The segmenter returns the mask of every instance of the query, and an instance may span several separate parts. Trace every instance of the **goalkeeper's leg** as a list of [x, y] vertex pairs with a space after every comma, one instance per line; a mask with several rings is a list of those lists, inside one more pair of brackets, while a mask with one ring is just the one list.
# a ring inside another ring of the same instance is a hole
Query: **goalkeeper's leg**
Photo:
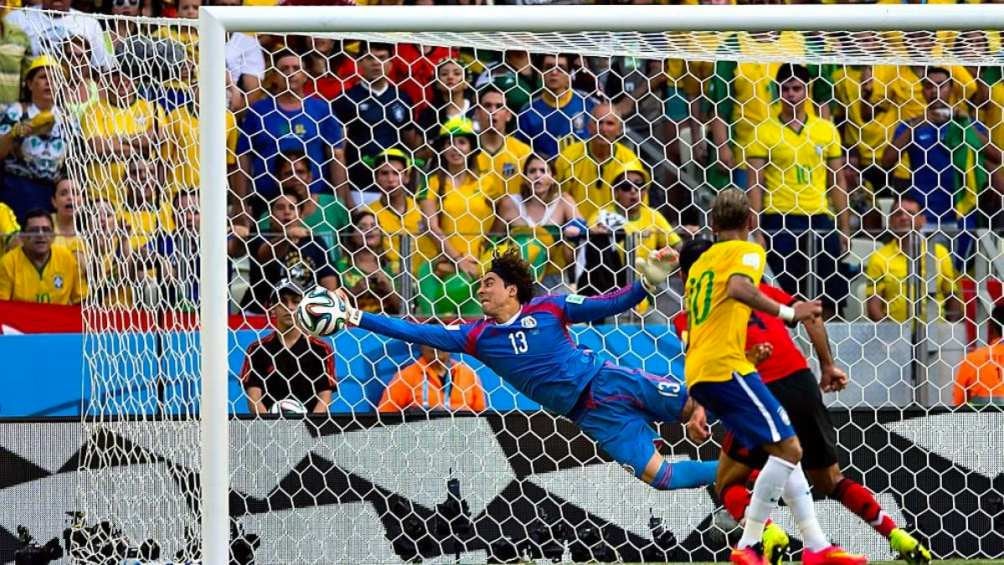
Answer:
[[657, 377], [644, 372], [609, 365], [597, 374], [586, 393], [570, 416], [574, 422], [610, 456], [630, 473], [657, 489], [666, 490], [701, 487], [713, 483], [718, 462], [686, 461], [669, 461], [659, 454], [656, 445], [662, 441], [651, 424], [652, 420], [679, 421], [686, 398], [685, 390], [678, 382]]

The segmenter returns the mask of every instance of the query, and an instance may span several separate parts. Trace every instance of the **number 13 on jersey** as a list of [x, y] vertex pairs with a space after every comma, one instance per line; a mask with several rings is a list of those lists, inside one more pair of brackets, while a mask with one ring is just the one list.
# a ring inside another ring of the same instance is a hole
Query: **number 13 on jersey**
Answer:
[[517, 332], [509, 334], [509, 338], [515, 354], [520, 354], [528, 352], [528, 344], [525, 332], [523, 331], [517, 331]]

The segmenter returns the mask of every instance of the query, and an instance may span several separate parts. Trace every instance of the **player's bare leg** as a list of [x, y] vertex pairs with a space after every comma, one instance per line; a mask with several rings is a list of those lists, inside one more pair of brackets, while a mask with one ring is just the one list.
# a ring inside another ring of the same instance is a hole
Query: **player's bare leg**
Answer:
[[815, 489], [819, 492], [837, 500], [871, 526], [888, 540], [893, 551], [910, 565], [927, 565], [933, 559], [930, 551], [908, 532], [898, 527], [889, 515], [885, 513], [871, 491], [860, 484], [844, 476], [836, 464], [835, 464], [825, 468], [808, 470], [807, 474]]

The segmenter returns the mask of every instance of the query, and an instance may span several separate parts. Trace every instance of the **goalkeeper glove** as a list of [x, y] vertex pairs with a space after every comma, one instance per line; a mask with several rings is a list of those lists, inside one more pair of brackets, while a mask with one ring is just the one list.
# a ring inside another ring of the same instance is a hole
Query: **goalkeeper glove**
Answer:
[[636, 267], [641, 277], [641, 281], [646, 290], [653, 294], [657, 291], [659, 285], [663, 283], [676, 269], [678, 265], [679, 255], [677, 251], [671, 247], [666, 247], [660, 250], [650, 252], [647, 258], [639, 257], [636, 261]]
[[341, 300], [343, 308], [342, 310], [344, 317], [345, 324], [350, 327], [354, 327], [358, 326], [361, 318], [362, 311], [355, 307], [354, 302], [342, 288], [339, 288], [334, 291], [334, 295]]

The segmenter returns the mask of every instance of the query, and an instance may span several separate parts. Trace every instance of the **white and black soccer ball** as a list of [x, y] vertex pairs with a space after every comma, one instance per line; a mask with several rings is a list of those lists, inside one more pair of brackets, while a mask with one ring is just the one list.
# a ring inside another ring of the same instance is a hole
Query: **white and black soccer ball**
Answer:
[[347, 306], [344, 301], [333, 292], [319, 286], [304, 295], [295, 313], [296, 322], [301, 329], [311, 335], [320, 337], [331, 335], [342, 329], [345, 325], [347, 317]]
[[293, 398], [287, 398], [274, 403], [270, 411], [273, 414], [282, 414], [286, 413], [295, 414], [307, 414], [307, 409], [305, 405], [297, 399]]

